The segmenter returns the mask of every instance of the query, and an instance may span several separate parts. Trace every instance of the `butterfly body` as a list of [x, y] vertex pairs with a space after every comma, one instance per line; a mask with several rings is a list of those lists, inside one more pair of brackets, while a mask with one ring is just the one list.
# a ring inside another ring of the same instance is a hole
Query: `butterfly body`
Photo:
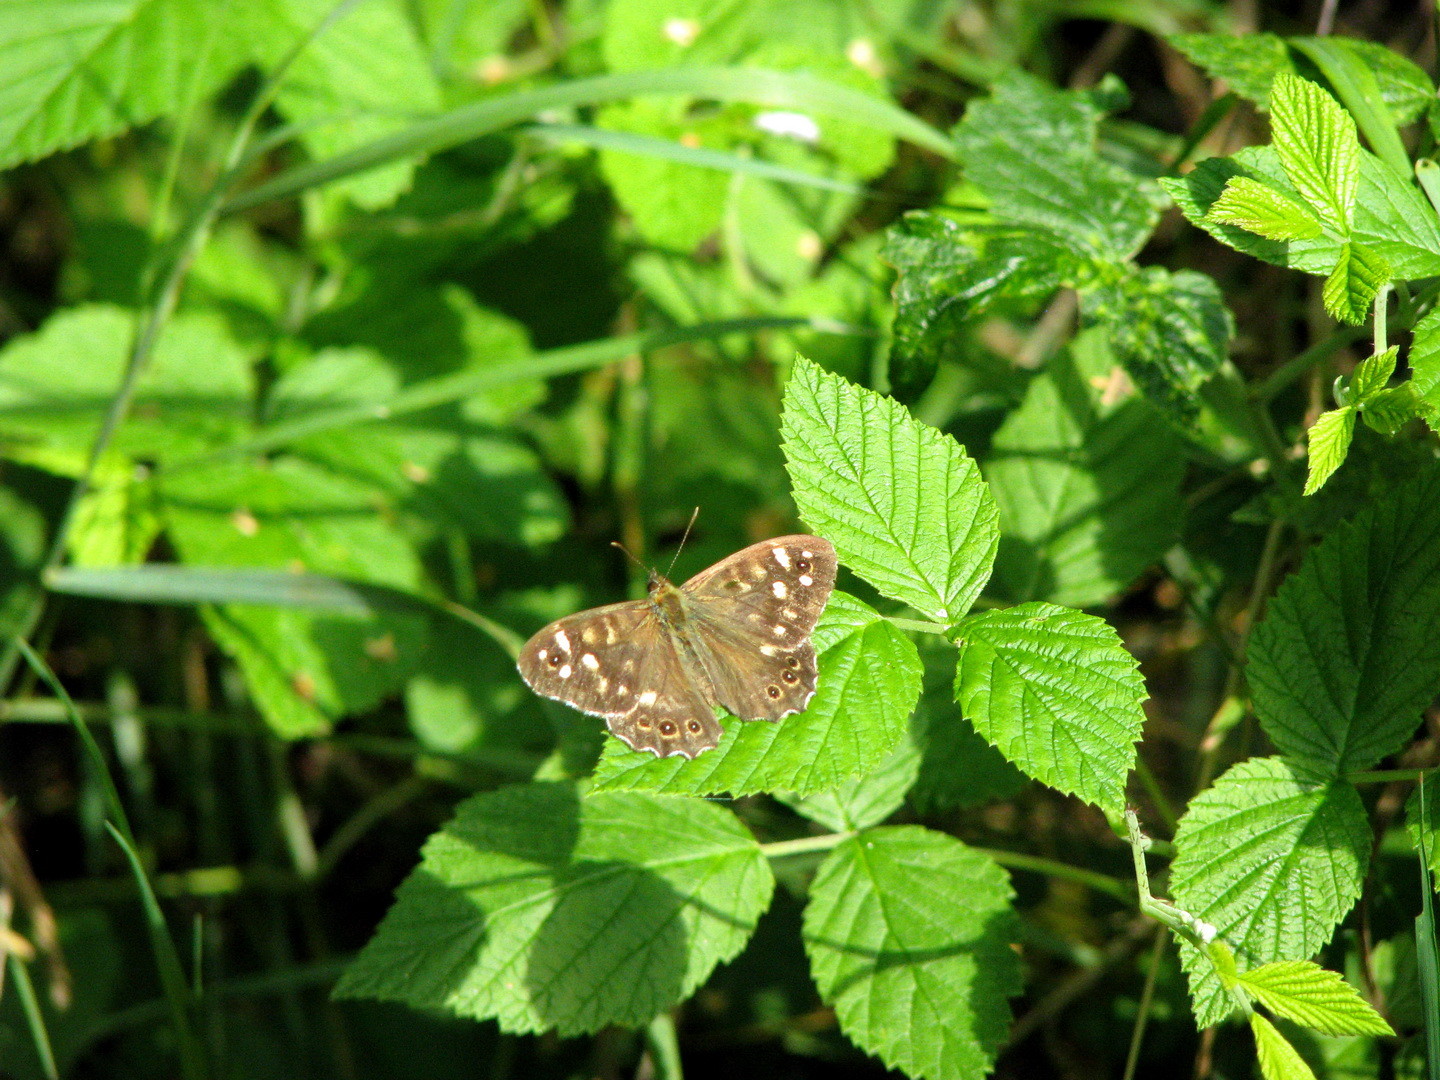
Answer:
[[554, 622], [534, 635], [521, 651], [518, 664], [521, 675], [534, 691], [605, 719], [610, 730], [634, 749], [689, 758], [716, 745], [722, 732], [713, 710], [718, 704], [743, 720], [773, 720], [803, 710], [815, 692], [818, 671], [810, 635], [834, 585], [836, 562], [833, 547], [824, 538], [797, 534], [756, 543], [718, 562], [678, 587], [652, 571], [646, 599], [591, 609]]

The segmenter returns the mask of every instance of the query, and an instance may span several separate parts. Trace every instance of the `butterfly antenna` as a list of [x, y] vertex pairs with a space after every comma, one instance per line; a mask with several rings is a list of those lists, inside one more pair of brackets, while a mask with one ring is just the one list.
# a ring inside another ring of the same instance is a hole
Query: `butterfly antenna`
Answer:
[[678, 547], [668, 567], [665, 575], [667, 579], [673, 570], [673, 567], [686, 542], [700, 511], [700, 507], [697, 506], [692, 513], [691, 518], [685, 529]]
[[634, 563], [648, 574], [652, 574], [653, 572], [650, 567], [633, 555], [623, 544], [618, 541], [612, 541], [610, 545], [620, 550]]

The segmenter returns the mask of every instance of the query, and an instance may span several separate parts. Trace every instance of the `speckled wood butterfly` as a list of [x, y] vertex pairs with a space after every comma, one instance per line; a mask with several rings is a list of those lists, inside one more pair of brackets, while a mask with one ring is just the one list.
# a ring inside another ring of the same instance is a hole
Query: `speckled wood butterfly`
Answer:
[[709, 567], [678, 587], [651, 570], [647, 599], [594, 608], [556, 621], [532, 636], [519, 655], [518, 667], [527, 684], [538, 693], [605, 719], [610, 731], [634, 749], [689, 758], [717, 745], [722, 730], [712, 711], [717, 704], [743, 720], [776, 720], [804, 709], [816, 690], [817, 664], [811, 634], [833, 588], [837, 566], [833, 545], [817, 536], [791, 535], [756, 543]]

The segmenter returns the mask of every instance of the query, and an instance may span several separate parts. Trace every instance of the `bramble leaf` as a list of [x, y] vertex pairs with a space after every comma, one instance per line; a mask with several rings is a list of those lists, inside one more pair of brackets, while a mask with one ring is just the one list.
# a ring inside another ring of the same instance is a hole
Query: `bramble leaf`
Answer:
[[912, 825], [869, 830], [839, 845], [819, 867], [804, 915], [804, 943], [822, 999], [834, 1007], [842, 1030], [851, 1040], [889, 1066], [923, 1080], [962, 1080], [987, 1073], [1009, 1025], [1008, 998], [1021, 990], [1019, 958], [1011, 947], [1016, 925], [1009, 904], [1013, 894], [1004, 870], [952, 837]]
[[1145, 720], [1141, 702], [1147, 695], [1135, 660], [1126, 652], [1113, 628], [1097, 617], [1049, 604], [1030, 603], [1003, 610], [983, 612], [969, 618], [955, 631], [960, 652], [956, 681], [956, 699], [977, 730], [1029, 776], [1116, 813], [1123, 809], [1125, 780], [1135, 761], [1135, 747]]
[[1273, 1013], [1309, 1028], [1330, 1035], [1395, 1035], [1390, 1026], [1339, 973], [1325, 969], [1307, 959], [1271, 963], [1240, 973], [1238, 981], [1253, 997]]
[[1310, 429], [1308, 439], [1308, 473], [1303, 495], [1310, 495], [1319, 490], [1345, 459], [1353, 435], [1355, 419], [1355, 408], [1347, 405], [1321, 414]]
[[601, 793], [581, 798], [571, 784], [535, 783], [480, 794], [461, 804], [454, 819], [426, 842], [421, 863], [401, 887], [394, 906], [336, 987], [336, 996], [376, 998], [478, 1019], [497, 1019], [502, 1030], [515, 1033], [556, 1029], [562, 1036], [593, 1032], [613, 1023], [637, 1028], [694, 991], [717, 965], [741, 951], [770, 900], [774, 880], [758, 845], [732, 813], [710, 803], [634, 793]]
[[912, 418], [901, 404], [828, 373], [804, 358], [798, 357], [785, 393], [782, 435], [796, 503], [807, 525], [834, 543], [841, 562], [888, 596], [912, 605], [931, 619], [954, 622], [964, 616], [988, 580], [998, 541], [997, 507], [974, 462], [952, 438]]

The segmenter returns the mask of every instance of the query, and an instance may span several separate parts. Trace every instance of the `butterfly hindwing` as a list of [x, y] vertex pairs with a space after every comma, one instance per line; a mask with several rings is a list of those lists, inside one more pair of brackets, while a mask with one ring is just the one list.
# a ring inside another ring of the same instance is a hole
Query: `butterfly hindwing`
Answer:
[[683, 587], [687, 639], [711, 682], [716, 698], [733, 714], [745, 720], [775, 720], [804, 709], [815, 692], [818, 670], [810, 636], [833, 588], [837, 566], [832, 544], [820, 537], [795, 534], [752, 545], [694, 576]]
[[662, 757], [677, 753], [690, 757], [717, 744], [721, 730], [704, 692], [688, 675], [673, 642], [646, 600], [597, 607], [553, 622], [535, 634], [521, 650], [517, 666], [528, 685], [538, 693], [605, 719], [610, 730], [634, 749], [650, 751]]

